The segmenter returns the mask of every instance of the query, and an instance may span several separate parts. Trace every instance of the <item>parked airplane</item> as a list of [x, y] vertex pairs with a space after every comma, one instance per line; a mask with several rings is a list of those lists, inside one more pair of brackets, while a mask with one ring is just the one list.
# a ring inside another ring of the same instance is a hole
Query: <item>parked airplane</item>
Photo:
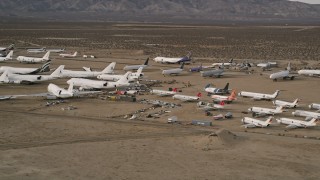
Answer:
[[233, 90], [230, 95], [230, 96], [214, 95], [211, 96], [212, 99], [213, 97], [214, 102], [219, 102], [223, 101], [229, 104], [230, 103], [234, 100], [236, 100], [236, 92], [237, 91]]
[[17, 74], [36, 74], [40, 72], [45, 72], [50, 71], [50, 67], [49, 67], [51, 62], [50, 60], [48, 61], [40, 67], [38, 68], [21, 68], [5, 66], [1, 66], [0, 69], [0, 73], [4, 73], [6, 71], [10, 72], [8, 73]]
[[0, 51], [2, 51], [13, 50], [15, 45], [16, 44], [11, 44], [10, 46], [6, 47], [0, 47]]
[[[99, 79], [109, 81], [117, 81], [125, 75], [121, 75], [107, 74], [101, 74], [96, 77]], [[137, 71], [136, 73], [131, 73], [128, 78], [129, 82], [133, 82], [139, 80], [139, 78], [143, 77], [143, 75], [142, 71], [143, 67], [140, 67]]]
[[295, 110], [295, 111], [291, 113], [295, 116], [303, 116], [309, 118], [311, 117], [312, 118], [320, 119], [320, 113], [307, 111], [299, 110]]
[[201, 101], [197, 103], [197, 105], [199, 108], [200, 109], [205, 110], [203, 111], [208, 111], [217, 110], [224, 109], [224, 105], [225, 105], [224, 101], [221, 101], [220, 104], [208, 103], [206, 103], [202, 101]]
[[266, 108], [256, 107], [252, 107], [248, 109], [248, 111], [253, 113], [257, 115], [272, 115], [279, 114], [283, 112], [283, 108], [284, 107], [280, 106], [275, 109]]
[[163, 76], [168, 75], [177, 75], [181, 73], [183, 71], [184, 63], [182, 63], [180, 67], [180, 68], [169, 69], [165, 70], [162, 71], [162, 75], [165, 75]]
[[91, 71], [91, 69], [89, 68], [84, 67], [85, 71], [80, 71], [66, 70], [62, 70], [62, 73], [59, 75], [63, 78], [67, 77], [82, 78], [87, 77], [85, 78], [90, 78], [97, 77], [99, 75], [104, 74], [108, 74], [113, 73], [114, 68], [116, 63], [115, 62], [111, 62], [106, 68], [101, 71]]
[[207, 91], [208, 95], [215, 94], [223, 94], [221, 95], [225, 94], [229, 94], [231, 90], [229, 88], [228, 90], [229, 84], [228, 82], [225, 87], [223, 89], [217, 88], [215, 88], [211, 87], [211, 84], [207, 84], [204, 89], [206, 93]]
[[50, 51], [48, 51], [42, 58], [30, 57], [23, 56], [19, 56], [18, 55], [17, 60], [21, 62], [32, 63], [37, 63], [50, 60], [49, 58], [50, 54]]
[[39, 53], [46, 52], [46, 48], [45, 47], [43, 48], [37, 48], [27, 49], [27, 52], [34, 53]]
[[219, 67], [223, 66], [228, 67], [233, 65], [233, 59], [231, 59], [226, 63], [213, 63], [212, 66], [214, 67], [218, 66]]
[[200, 71], [202, 77], [218, 77], [218, 78], [222, 76], [224, 72], [224, 64], [222, 64], [221, 68], [217, 69], [210, 70], [204, 71]]
[[277, 91], [273, 94], [267, 94], [259, 93], [251, 92], [241, 91], [239, 94], [238, 92], [238, 96], [246, 97], [250, 97], [255, 100], [271, 100], [276, 98], [279, 94], [280, 90], [275, 90]]
[[188, 70], [191, 72], [199, 72], [203, 70], [203, 68], [202, 63], [200, 66], [191, 68]]
[[298, 105], [299, 99], [295, 99], [293, 102], [289, 102], [280, 100], [274, 100], [273, 103], [275, 106], [281, 106], [285, 108], [296, 108]]
[[176, 94], [177, 90], [177, 88], [174, 88], [173, 91], [169, 91], [163, 90], [152, 89], [150, 92], [152, 93], [150, 94], [155, 94], [162, 97], [167, 96], [172, 96]]
[[191, 60], [192, 53], [190, 51], [185, 57], [177, 58], [161, 57], [156, 57], [153, 59], [155, 62], [166, 63], [174, 64], [175, 63], [180, 63], [178, 64], [183, 63], [190, 62]]
[[51, 52], [54, 53], [61, 53], [65, 51], [65, 48], [62, 48], [58, 49], [46, 49], [46, 50]]
[[133, 70], [137, 70], [141, 67], [146, 68], [148, 67], [149, 58], [148, 57], [144, 64], [140, 65], [126, 65], [123, 69], [126, 71]]
[[126, 87], [130, 86], [130, 84], [128, 80], [128, 77], [131, 73], [129, 70], [122, 78], [115, 82], [110, 82], [97, 80], [93, 80], [80, 78], [72, 78], [66, 82], [69, 84], [74, 84], [72, 85], [76, 86], [80, 87], [80, 89], [112, 89]]
[[78, 51], [74, 52], [74, 54], [67, 54], [69, 53], [65, 54], [66, 53], [59, 54], [59, 56], [68, 58], [72, 58], [77, 56], [78, 52], [76, 52]]
[[49, 75], [28, 75], [12, 74], [7, 71], [4, 72], [0, 77], [0, 83], [7, 83], [24, 84], [31, 84], [42, 81], [46, 81], [58, 78], [61, 71], [64, 67], [64, 65], [60, 65], [55, 71]]
[[316, 126], [316, 123], [317, 119], [315, 118], [313, 118], [309, 121], [305, 121], [293, 119], [287, 118], [278, 118], [280, 119], [276, 119], [278, 123], [280, 123], [288, 125], [288, 126], [285, 127], [288, 128], [297, 128], [301, 127], [302, 128], [306, 128]]
[[269, 62], [265, 63], [261, 63], [257, 64], [257, 68], [258, 67], [262, 68], [262, 70], [267, 70], [273, 67], [276, 67], [277, 66], [277, 62]]
[[264, 121], [263, 121], [256, 119], [248, 117], [244, 117], [241, 121], [245, 124], [243, 126], [246, 128], [251, 128], [260, 127], [262, 128], [267, 127], [271, 124], [272, 120], [273, 117], [271, 116], [269, 117]]
[[289, 62], [287, 67], [285, 71], [282, 71], [274, 73], [270, 75], [270, 79], [274, 80], [272, 81], [277, 81], [279, 79], [288, 79], [292, 80], [296, 77], [294, 76], [289, 74], [291, 69], [290, 64], [290, 62]]
[[0, 62], [3, 61], [11, 60], [12, 59], [13, 51], [12, 50], [4, 57], [0, 57]]
[[320, 77], [320, 70], [312, 70], [302, 69], [304, 70], [299, 70], [298, 73], [300, 75], [306, 75], [311, 76]]
[[201, 95], [201, 93], [198, 93], [197, 96], [193, 96], [183, 95], [177, 94], [173, 95], [173, 99], [177, 99], [181, 100], [185, 102], [198, 101], [200, 99]]
[[309, 108], [312, 109], [317, 109], [319, 112], [320, 108], [320, 104], [314, 103], [313, 103], [309, 105]]

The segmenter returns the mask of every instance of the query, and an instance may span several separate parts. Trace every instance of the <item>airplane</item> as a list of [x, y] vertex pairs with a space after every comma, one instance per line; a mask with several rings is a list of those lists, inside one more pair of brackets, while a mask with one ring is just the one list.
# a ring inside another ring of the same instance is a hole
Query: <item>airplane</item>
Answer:
[[[109, 81], [117, 81], [125, 75], [121, 75], [107, 74], [101, 74], [97, 76], [97, 80], [98, 79]], [[131, 73], [128, 78], [129, 82], [132, 82], [137, 80], [142, 77], [143, 77], [143, 72], [142, 74], [143, 67], [140, 67], [137, 71], [136, 73]]]
[[46, 72], [50, 71], [50, 66], [49, 68], [51, 61], [50, 59], [49, 61], [48, 61], [40, 67], [38, 68], [20, 68], [16, 67], [2, 66], [0, 68], [0, 73], [4, 73], [6, 71], [10, 72], [8, 73], [19, 74], [36, 74], [40, 72]]
[[259, 93], [251, 92], [241, 91], [239, 94], [238, 92], [238, 96], [246, 97], [250, 97], [255, 100], [271, 100], [276, 98], [279, 94], [280, 90], [275, 90], [277, 91], [273, 94], [267, 94]]
[[148, 67], [149, 58], [148, 57], [144, 64], [140, 65], [127, 65], [122, 69], [126, 71], [133, 70], [137, 70], [141, 67], [146, 68]]
[[230, 96], [214, 95], [211, 96], [215, 102], [219, 102], [223, 101], [227, 103], [230, 103], [234, 100], [236, 100], [236, 92], [237, 91], [233, 90], [230, 95]]
[[68, 58], [72, 58], [77, 56], [78, 52], [77, 51], [73, 53], [75, 54], [63, 54], [65, 53], [59, 54], [59, 56]]
[[313, 103], [309, 105], [309, 108], [312, 109], [318, 109], [316, 110], [320, 111], [320, 104], [314, 103]]
[[202, 71], [203, 67], [202, 64], [200, 66], [191, 68], [188, 70], [191, 72], [198, 72]]
[[16, 44], [12, 44], [7, 47], [0, 47], [0, 51], [2, 51], [13, 50], [15, 45]]
[[198, 101], [201, 96], [201, 93], [198, 93], [197, 96], [193, 96], [183, 95], [177, 94], [173, 95], [173, 99], [177, 99], [181, 100], [185, 102]]
[[222, 76], [224, 72], [224, 63], [222, 63], [221, 67], [218, 69], [209, 70], [205, 71], [200, 71], [202, 77], [214, 77], [212, 76], [218, 77], [218, 78]]
[[271, 124], [272, 120], [273, 117], [272, 116], [268, 117], [265, 121], [261, 121], [261, 120], [249, 117], [245, 117], [242, 119], [241, 120], [244, 124], [243, 126], [246, 128], [251, 128], [260, 127], [262, 128], [267, 127]]
[[150, 90], [151, 94], [155, 94], [162, 97], [167, 96], [172, 96], [176, 94], [177, 90], [177, 88], [174, 88], [173, 91], [168, 91], [162, 90], [152, 89], [151, 92]]
[[301, 127], [302, 128], [306, 128], [316, 126], [316, 123], [317, 119], [315, 118], [313, 118], [309, 121], [305, 121], [293, 119], [287, 118], [278, 118], [280, 119], [276, 119], [278, 123], [280, 123], [288, 125], [288, 126], [285, 127], [288, 128], [297, 128]]
[[80, 88], [80, 90], [87, 89], [110, 89], [126, 87], [130, 86], [130, 84], [128, 80], [128, 77], [131, 73], [129, 70], [122, 78], [115, 82], [109, 82], [105, 81], [93, 80], [81, 78], [72, 78], [66, 82], [69, 84], [73, 84], [75, 86], [79, 86]]
[[197, 103], [197, 106], [201, 109], [205, 111], [219, 110], [224, 108], [225, 103], [223, 102], [225, 101], [221, 101], [220, 104], [208, 103], [206, 103], [202, 101], [201, 101]]
[[214, 67], [218, 66], [221, 67], [222, 65], [226, 67], [228, 67], [232, 65], [233, 65], [233, 59], [230, 59], [229, 62], [225, 63], [213, 63], [212, 66]]
[[295, 99], [293, 102], [289, 102], [280, 100], [274, 100], [273, 103], [275, 106], [281, 106], [285, 108], [296, 108], [298, 105], [299, 99]]
[[33, 84], [37, 82], [46, 81], [58, 78], [61, 71], [64, 67], [64, 65], [60, 65], [55, 71], [49, 75], [28, 75], [12, 74], [7, 71], [4, 72], [0, 77], [0, 83], [6, 83], [23, 84]]
[[23, 56], [19, 56], [18, 55], [17, 60], [21, 62], [32, 63], [37, 63], [50, 60], [49, 58], [50, 54], [50, 51], [48, 51], [42, 58], [30, 57]]
[[51, 52], [54, 53], [61, 53], [65, 51], [65, 48], [62, 48], [58, 49], [46, 49], [46, 50]]
[[62, 73], [60, 74], [61, 78], [69, 77], [74, 78], [85, 78], [83, 77], [90, 78], [97, 77], [99, 75], [104, 74], [108, 74], [113, 73], [114, 68], [116, 64], [115, 62], [111, 62], [106, 68], [101, 71], [91, 71], [91, 69], [89, 68], [84, 67], [84, 70], [86, 71], [80, 71], [66, 70], [62, 70]]
[[7, 57], [0, 57], [0, 62], [10, 60], [12, 59], [13, 51], [12, 50], [5, 56]]
[[263, 72], [265, 70], [268, 70], [272, 67], [276, 67], [277, 66], [277, 62], [268, 62], [266, 63], [261, 63], [257, 64], [257, 68], [258, 67], [262, 68]]
[[192, 53], [190, 51], [185, 57], [177, 58], [161, 57], [155, 57], [153, 60], [156, 62], [164, 63], [168, 63], [172, 64], [179, 63], [177, 64], [184, 63], [192, 61], [191, 60]]
[[304, 70], [299, 70], [298, 73], [300, 75], [305, 75], [317, 77], [320, 77], [320, 70], [312, 70], [302, 69]]
[[308, 118], [312, 117], [310, 118], [315, 118], [320, 119], [320, 113], [307, 111], [299, 110], [294, 110], [296, 111], [292, 112], [292, 115], [297, 116], [303, 116]]
[[289, 75], [291, 69], [290, 64], [290, 62], [289, 62], [287, 67], [285, 71], [282, 71], [271, 74], [269, 78], [273, 80], [273, 81], [277, 81], [279, 79], [288, 79], [292, 80], [296, 77], [292, 75]]
[[228, 90], [229, 84], [228, 82], [225, 87], [223, 89], [217, 88], [215, 88], [211, 87], [211, 84], [207, 84], [204, 89], [206, 93], [207, 91], [208, 95], [215, 94], [221, 94], [221, 95], [225, 94], [229, 94], [231, 90], [229, 88]]
[[39, 53], [46, 52], [46, 48], [45, 47], [43, 48], [37, 48], [27, 49], [27, 52], [34, 53]]
[[251, 112], [255, 114], [256, 115], [272, 115], [279, 114], [283, 112], [283, 108], [284, 107], [280, 106], [275, 109], [266, 108], [256, 107], [252, 107], [248, 109], [248, 112]]
[[165, 70], [162, 71], [162, 75], [165, 75], [163, 76], [168, 75], [177, 75], [181, 73], [183, 71], [184, 63], [182, 63], [180, 67], [180, 68], [169, 69]]

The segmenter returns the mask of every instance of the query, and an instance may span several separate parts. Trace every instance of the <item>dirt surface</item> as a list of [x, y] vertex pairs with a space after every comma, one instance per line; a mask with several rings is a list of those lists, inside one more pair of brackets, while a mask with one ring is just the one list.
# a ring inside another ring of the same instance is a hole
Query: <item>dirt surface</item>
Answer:
[[[289, 130], [275, 122], [275, 118], [286, 117], [304, 119], [300, 117], [293, 117], [290, 110], [274, 117], [273, 125], [266, 128], [244, 129], [240, 121], [243, 117], [252, 115], [241, 113], [253, 106], [273, 108], [272, 101], [257, 101], [237, 96], [237, 100], [220, 111], [212, 111], [213, 115], [232, 112], [234, 117], [217, 121], [196, 107], [196, 102], [183, 102], [167, 97], [159, 97], [145, 92], [136, 96], [137, 102], [117, 101], [105, 99], [106, 95], [101, 95], [57, 101], [40, 98], [25, 98], [0, 101], [0, 179], [237, 179], [318, 179], [320, 158], [319, 152], [320, 144], [320, 127]], [[1, 47], [15, 40], [17, 48], [14, 53], [14, 59], [19, 55], [39, 56], [43, 55], [27, 53], [24, 47], [37, 45], [49, 48], [66, 47], [68, 52], [79, 51], [81, 55], [76, 58], [64, 59], [52, 53], [52, 70], [63, 63], [66, 69], [80, 70], [84, 66], [97, 70], [102, 70], [111, 62], [117, 62], [116, 73], [125, 73], [122, 69], [126, 64], [142, 64], [149, 56], [151, 66], [144, 70], [145, 79], [162, 81], [158, 85], [150, 88], [166, 90], [177, 87], [181, 94], [192, 95], [202, 92], [201, 101], [212, 102], [211, 98], [202, 90], [207, 83], [223, 88], [228, 81], [231, 89], [268, 93], [273, 93], [276, 89], [281, 90], [278, 99], [292, 101], [296, 98], [301, 98], [300, 106], [296, 109], [308, 110], [309, 103], [320, 103], [319, 91], [320, 87], [319, 78], [298, 76], [293, 80], [281, 80], [274, 82], [268, 78], [271, 73], [284, 69], [289, 59], [295, 71], [306, 66], [319, 68], [319, 27], [235, 27], [134, 25], [126, 24], [112, 25], [90, 24], [76, 26], [56, 24], [21, 26], [10, 24], [1, 30], [0, 37]], [[229, 68], [221, 78], [202, 78], [199, 73], [188, 72], [189, 68], [202, 64], [207, 65], [232, 57], [240, 63], [247, 59], [254, 64], [268, 59], [264, 54], [277, 61], [280, 66], [269, 71], [263, 71], [256, 67], [244, 72]], [[161, 70], [179, 66], [155, 63], [152, 59], [157, 55], [170, 56], [182, 56], [191, 49], [195, 57], [193, 63], [185, 66], [187, 70], [178, 76], [161, 76]], [[59, 79], [32, 85], [0, 84], [0, 95], [29, 94], [45, 92], [50, 82], [67, 88], [66, 79]], [[142, 99], [166, 101], [182, 105], [175, 108], [154, 108], [151, 104], [139, 103]], [[0, 64], [2, 66], [37, 67], [41, 64], [23, 64], [13, 60]], [[211, 121], [214, 125], [210, 127], [194, 126], [189, 123], [193, 120]], [[177, 116], [181, 124], [167, 124], [167, 119], [172, 116]], [[232, 47], [228, 52], [218, 50], [217, 47], [227, 48], [231, 43]], [[259, 41], [264, 48], [260, 49], [251, 44]], [[96, 56], [98, 58], [81, 58], [83, 54]], [[206, 43], [205, 39], [224, 42], [220, 43]], [[259, 37], [271, 38], [269, 45]], [[151, 118], [147, 115], [159, 113], [158, 118]], [[272, 47], [282, 55], [266, 50]], [[138, 117], [132, 121], [128, 119], [135, 113]], [[309, 54], [305, 56], [305, 48], [310, 49]], [[238, 32], [230, 37], [228, 32]], [[245, 32], [250, 39], [238, 31]], [[300, 33], [298, 37], [291, 33]], [[282, 37], [284, 32], [286, 38], [275, 38]], [[77, 109], [68, 110], [71, 106]], [[142, 45], [148, 43], [154, 45]]]

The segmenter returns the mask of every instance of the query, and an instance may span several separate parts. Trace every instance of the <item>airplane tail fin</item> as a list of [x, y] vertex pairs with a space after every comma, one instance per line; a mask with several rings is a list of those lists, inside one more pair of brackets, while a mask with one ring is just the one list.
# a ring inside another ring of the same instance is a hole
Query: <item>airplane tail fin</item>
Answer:
[[236, 92], [237, 91], [233, 90], [230, 95], [229, 97], [228, 95], [228, 100], [235, 100], [236, 98]]
[[144, 64], [144, 65], [148, 65], [149, 59], [149, 57], [148, 57]]
[[61, 77], [60, 76], [64, 68], [64, 65], [60, 65], [54, 72], [50, 74], [50, 77], [55, 78]]
[[224, 88], [224, 89], [226, 92], [229, 88], [229, 84], [228, 82]]
[[279, 96], [280, 90], [276, 90], [276, 91], [272, 96], [275, 98], [277, 98], [278, 94]]
[[50, 51], [48, 51], [43, 57], [42, 59], [46, 60], [50, 60], [49, 55], [50, 57]]
[[8, 71], [7, 71], [3, 72], [3, 73], [0, 77], [0, 82], [10, 81], [9, 80], [8, 75]]
[[203, 95], [199, 92], [197, 95], [197, 97], [201, 97]]
[[184, 67], [184, 62], [183, 62], [180, 67], [180, 69], [183, 69]]
[[191, 59], [192, 55], [192, 52], [190, 50], [186, 56], [188, 59]]
[[317, 121], [317, 118], [314, 118], [309, 121], [308, 120], [308, 124], [312, 124]]
[[113, 73], [116, 63], [117, 62], [113, 62], [111, 63], [104, 69], [102, 71], [103, 74], [109, 74]]
[[73, 89], [74, 85], [72, 81], [69, 85], [68, 91], [69, 93], [73, 93]]
[[173, 92], [177, 92], [177, 88], [175, 88], [174, 87]]
[[232, 64], [233, 62], [233, 58], [229, 60], [229, 63]]
[[222, 65], [218, 68], [220, 69], [224, 69], [224, 63], [222, 63]]
[[270, 124], [272, 121], [273, 117], [271, 116], [269, 116], [265, 122], [266, 125]]
[[293, 104], [296, 104], [301, 100], [297, 98], [297, 99], [294, 100]]
[[209, 84], [208, 84], [203, 88], [205, 89], [211, 86], [210, 82]]
[[74, 52], [73, 56], [72, 54], [73, 57], [77, 56], [77, 52], [78, 54], [77, 50], [76, 52]]
[[136, 73], [136, 74], [139, 79], [142, 75], [142, 73], [143, 67], [139, 67], [139, 68]]
[[281, 112], [283, 110], [283, 106], [278, 106], [276, 109], [277, 112]]
[[132, 72], [128, 71], [127, 73], [120, 78], [117, 82], [121, 83], [125, 83], [129, 82], [129, 76], [130, 76]]
[[11, 60], [12, 59], [13, 51], [12, 49], [7, 55], [5, 58], [5, 60]]
[[291, 71], [291, 63], [289, 61], [287, 68], [286, 69], [287, 71]]

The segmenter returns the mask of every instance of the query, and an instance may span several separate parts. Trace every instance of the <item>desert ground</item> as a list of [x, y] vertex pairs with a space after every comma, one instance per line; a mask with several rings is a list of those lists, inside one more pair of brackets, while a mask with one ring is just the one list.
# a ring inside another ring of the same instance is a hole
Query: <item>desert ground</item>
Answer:
[[[171, 97], [161, 97], [145, 92], [136, 95], [137, 102], [120, 101], [108, 99], [108, 91], [104, 93], [81, 98], [67, 99], [60, 103], [56, 100], [47, 100], [40, 97], [20, 98], [0, 101], [0, 179], [7, 179], [319, 179], [320, 147], [320, 127], [291, 129], [276, 123], [275, 119], [280, 117], [301, 118], [291, 116], [292, 109], [274, 117], [271, 127], [244, 129], [240, 120], [251, 115], [243, 113], [250, 107], [255, 106], [273, 108], [272, 101], [255, 101], [249, 98], [238, 97], [233, 103], [225, 105], [225, 110], [212, 111], [213, 115], [233, 113], [232, 119], [215, 120], [196, 107], [196, 102], [182, 102]], [[181, 94], [190, 95], [202, 94], [201, 101], [212, 102], [211, 98], [203, 91], [205, 85], [209, 83], [221, 88], [229, 81], [231, 88], [238, 92], [245, 91], [272, 93], [276, 90], [281, 90], [278, 99], [292, 101], [296, 98], [301, 98], [298, 109], [307, 110], [310, 103], [320, 103], [319, 91], [320, 87], [319, 78], [300, 76], [295, 71], [307, 67], [320, 68], [320, 26], [236, 26], [133, 24], [75, 23], [7, 23], [0, 31], [0, 45], [5, 46], [15, 42], [14, 59], [0, 64], [2, 66], [29, 67], [38, 67], [42, 64], [24, 64], [15, 60], [16, 56], [23, 55], [42, 57], [43, 54], [27, 53], [26, 49], [31, 47], [66, 48], [66, 52], [78, 51], [80, 55], [75, 58], [61, 58], [58, 54], [52, 53], [51, 70], [65, 64], [65, 69], [81, 70], [83, 66], [90, 67], [95, 70], [102, 70], [111, 62], [117, 62], [115, 71], [120, 74], [124, 74], [123, 67], [128, 64], [141, 64], [149, 57], [149, 67], [143, 71], [146, 79], [161, 82], [149, 87], [156, 89], [178, 88]], [[231, 57], [238, 63], [246, 61], [253, 63], [276, 61], [279, 65], [270, 71], [263, 71], [256, 66], [247, 71], [240, 71], [230, 67], [221, 78], [202, 78], [199, 73], [190, 73], [188, 68], [200, 65], [208, 66], [215, 62], [227, 62]], [[46, 92], [48, 84], [52, 83], [67, 88], [66, 79], [58, 79], [31, 85], [1, 84], [0, 95], [30, 94]], [[185, 71], [179, 76], [161, 76], [161, 69], [169, 69], [180, 65], [155, 63], [152, 59], [157, 56], [183, 57], [188, 51], [192, 51], [193, 55], [192, 63], [185, 66]], [[269, 74], [282, 70], [286, 67], [290, 61], [296, 78], [292, 80], [281, 80], [274, 82], [269, 79]], [[181, 105], [175, 108], [165, 107], [154, 108], [152, 104], [140, 103], [142, 99], [153, 100], [160, 100]], [[191, 120], [212, 121], [212, 126], [191, 126]], [[172, 116], [177, 116], [180, 124], [168, 124], [167, 119]], [[83, 58], [82, 55], [93, 55], [97, 58]], [[131, 114], [136, 114], [137, 118], [130, 120]], [[77, 109], [68, 110], [71, 106]]]

